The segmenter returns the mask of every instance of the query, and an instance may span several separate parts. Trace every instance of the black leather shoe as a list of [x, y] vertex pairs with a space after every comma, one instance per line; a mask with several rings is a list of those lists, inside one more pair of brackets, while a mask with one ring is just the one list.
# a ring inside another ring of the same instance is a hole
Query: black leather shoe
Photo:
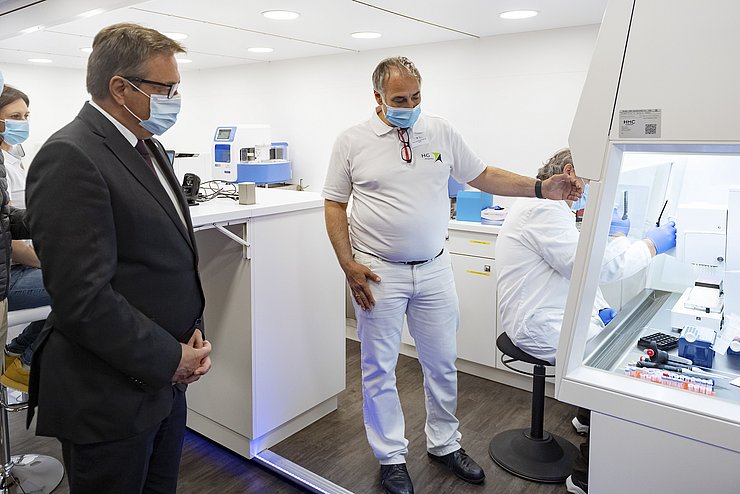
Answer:
[[413, 486], [409, 475], [405, 463], [400, 463], [402, 464], [381, 465], [381, 485], [388, 494], [413, 494], [414, 492]]
[[485, 478], [485, 474], [480, 466], [471, 458], [467, 455], [464, 449], [461, 448], [453, 452], [443, 456], [438, 456], [428, 452], [429, 457], [444, 464], [460, 478], [470, 483], [479, 484], [483, 482]]

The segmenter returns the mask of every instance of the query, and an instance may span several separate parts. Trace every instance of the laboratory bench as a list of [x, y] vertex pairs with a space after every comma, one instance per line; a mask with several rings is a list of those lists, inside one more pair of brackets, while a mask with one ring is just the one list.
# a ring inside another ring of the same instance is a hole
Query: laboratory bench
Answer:
[[[681, 297], [680, 293], [649, 289], [645, 289], [640, 295], [635, 297], [610, 324], [602, 333], [587, 343], [587, 357], [583, 364], [619, 375], [630, 375], [624, 370], [641, 359], [647, 358], [645, 349], [638, 347], [637, 343], [640, 338], [657, 332], [679, 337], [680, 333], [674, 331], [671, 326], [671, 310]], [[701, 368], [698, 376], [714, 380], [714, 386], [711, 392], [707, 389], [707, 394], [721, 400], [740, 403], [740, 387], [729, 383], [740, 376], [740, 356], [714, 354], [711, 368]], [[679, 352], [677, 347], [666, 352], [675, 357]], [[701, 376], [701, 371], [706, 372], [706, 376]], [[673, 384], [670, 380], [663, 385]]]
[[338, 303], [344, 291], [344, 279], [324, 230], [323, 199], [316, 193], [257, 188], [255, 205], [241, 205], [231, 199], [219, 198], [190, 208], [199, 254], [199, 268], [206, 299], [205, 336], [213, 345], [211, 371], [188, 390], [188, 427], [245, 457], [250, 458], [336, 409], [338, 395], [345, 387], [345, 309]]

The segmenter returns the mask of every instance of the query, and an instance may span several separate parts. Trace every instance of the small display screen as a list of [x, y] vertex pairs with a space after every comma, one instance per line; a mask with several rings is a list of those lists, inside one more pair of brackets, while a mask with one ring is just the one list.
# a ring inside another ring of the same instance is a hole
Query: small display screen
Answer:
[[232, 129], [228, 128], [219, 128], [217, 131], [216, 139], [219, 140], [226, 140], [230, 139], [231, 135]]

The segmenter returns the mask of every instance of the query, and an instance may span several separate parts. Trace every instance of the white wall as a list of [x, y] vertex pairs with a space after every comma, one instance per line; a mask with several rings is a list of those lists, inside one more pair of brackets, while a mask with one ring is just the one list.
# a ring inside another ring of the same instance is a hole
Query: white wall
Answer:
[[0, 63], [0, 70], [4, 75], [5, 84], [11, 85], [23, 91], [29, 96], [31, 117], [30, 126], [30, 136], [24, 147], [28, 156], [32, 157], [38, 147], [54, 132], [74, 118], [88, 97], [85, 87], [85, 75], [84, 71], [73, 69], [63, 69], [26, 65]]
[[169, 146], [179, 150], [209, 148], [215, 126], [231, 123], [270, 123], [274, 140], [287, 140], [294, 163], [294, 181], [300, 178], [316, 192], [321, 189], [331, 148], [337, 134], [346, 128], [369, 118], [375, 105], [371, 83], [371, 74], [376, 64], [387, 55], [406, 55], [416, 63], [423, 77], [422, 106], [424, 110], [443, 115], [451, 121], [486, 163], [501, 165], [523, 174], [533, 175], [540, 163], [556, 150], [567, 145], [567, 138], [595, 43], [598, 26], [580, 27], [492, 37], [470, 41], [458, 41], [235, 67], [216, 71], [185, 73], [182, 92], [184, 100], [183, 114], [176, 128], [164, 137]]
[[[182, 85], [183, 109], [177, 125], [161, 138], [166, 147], [185, 152], [209, 153], [215, 126], [232, 123], [270, 123], [274, 140], [288, 141], [294, 165], [294, 183], [300, 179], [314, 191], [320, 191], [324, 180], [328, 157], [337, 134], [346, 128], [369, 118], [375, 105], [370, 78], [375, 65], [386, 56], [405, 55], [416, 63], [422, 74], [422, 109], [447, 117], [455, 125], [471, 146], [486, 162], [529, 175], [554, 151], [565, 146], [598, 31], [598, 26], [585, 26], [486, 38], [240, 66], [207, 71], [185, 71]], [[43, 139], [74, 116], [87, 96], [84, 91], [84, 74], [80, 71], [3, 64], [2, 69], [9, 84], [16, 84], [32, 98], [32, 143]]]

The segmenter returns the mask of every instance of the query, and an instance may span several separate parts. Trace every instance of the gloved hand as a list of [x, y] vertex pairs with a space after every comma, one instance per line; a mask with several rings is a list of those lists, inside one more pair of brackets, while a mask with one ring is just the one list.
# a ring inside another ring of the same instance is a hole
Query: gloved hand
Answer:
[[598, 314], [605, 326], [617, 315], [617, 311], [610, 307], [600, 309]]
[[630, 227], [630, 222], [629, 218], [623, 220], [621, 215], [617, 207], [614, 207], [613, 213], [610, 226], [609, 235], [612, 236], [616, 234], [620, 233], [626, 236], [628, 235]]
[[656, 250], [656, 255], [670, 250], [676, 246], [676, 233], [675, 222], [669, 220], [667, 223], [659, 227], [653, 227], [646, 232], [645, 238], [653, 242]]

